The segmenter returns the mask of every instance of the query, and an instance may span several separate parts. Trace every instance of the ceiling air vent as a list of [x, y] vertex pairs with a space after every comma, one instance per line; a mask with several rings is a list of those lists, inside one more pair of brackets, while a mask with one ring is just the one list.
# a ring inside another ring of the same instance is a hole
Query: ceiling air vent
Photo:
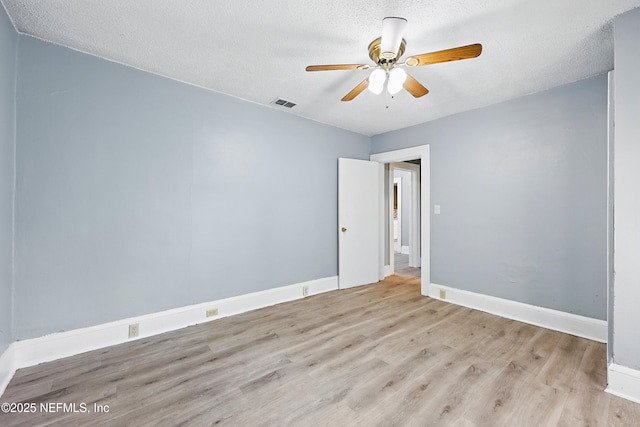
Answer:
[[291, 108], [295, 106], [296, 104], [292, 102], [281, 98], [278, 98], [271, 103], [274, 104], [282, 106], [287, 108]]

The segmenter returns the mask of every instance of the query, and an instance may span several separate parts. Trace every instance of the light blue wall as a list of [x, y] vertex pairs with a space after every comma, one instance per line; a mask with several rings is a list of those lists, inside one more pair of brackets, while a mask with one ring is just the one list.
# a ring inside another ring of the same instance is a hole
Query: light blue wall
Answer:
[[640, 9], [636, 9], [617, 18], [615, 22], [615, 74], [614, 78], [615, 116], [615, 159], [614, 163], [615, 185], [615, 267], [613, 313], [613, 362], [635, 369], [640, 369], [640, 334], [637, 329], [640, 322], [640, 312], [637, 305], [640, 300], [640, 79]]
[[23, 339], [177, 307], [337, 275], [337, 157], [369, 158], [370, 138], [189, 86], [26, 37], [20, 41], [17, 112], [16, 291], [16, 338]]
[[13, 214], [14, 162], [15, 132], [15, 77], [16, 49], [18, 36], [8, 18], [0, 3], [0, 355], [12, 341], [12, 250]]
[[372, 138], [372, 151], [376, 153], [430, 143], [431, 157], [431, 202], [441, 205], [441, 214], [431, 216], [431, 278], [434, 283], [600, 319], [606, 319], [607, 141], [607, 76], [603, 75], [485, 108], [467, 112]]

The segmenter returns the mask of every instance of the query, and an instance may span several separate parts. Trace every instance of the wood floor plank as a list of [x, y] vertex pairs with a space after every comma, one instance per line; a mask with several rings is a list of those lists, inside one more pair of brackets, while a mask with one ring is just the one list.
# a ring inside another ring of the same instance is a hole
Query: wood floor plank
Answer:
[[[493, 381], [488, 382], [485, 390], [469, 407], [463, 416], [481, 426], [488, 425], [493, 425], [498, 426], [509, 425], [514, 418], [512, 414], [517, 410], [519, 406], [527, 402], [530, 397], [526, 393], [530, 383], [535, 379], [528, 373], [524, 367], [513, 362], [509, 362], [500, 372]], [[538, 425], [524, 423], [521, 425]]]
[[578, 371], [589, 345], [589, 341], [570, 335], [564, 335], [556, 347], [541, 371], [537, 376], [537, 380], [546, 385], [569, 392], [574, 385]]
[[580, 425], [588, 426], [611, 425], [608, 422], [611, 399], [610, 395], [602, 393], [602, 389], [590, 388], [575, 388], [569, 392], [562, 412], [557, 424], [558, 426], [569, 427]]
[[419, 279], [393, 276], [377, 284], [325, 293], [19, 370], [2, 396], [2, 401], [51, 405], [87, 405], [92, 413], [78, 413], [62, 410], [30, 414], [0, 413], [0, 426], [96, 425], [123, 426], [185, 425], [248, 426], [300, 425], [305, 426], [488, 426], [583, 426], [635, 425], [640, 418], [640, 406], [603, 392], [606, 381], [606, 345], [421, 296]]
[[[317, 413], [322, 412], [335, 405], [341, 406], [346, 396], [351, 392], [352, 388], [361, 378], [386, 367], [386, 363], [376, 358], [369, 358], [362, 361], [348, 372], [341, 373], [335, 372], [321, 379], [303, 376], [291, 377], [287, 380], [283, 381], [271, 388], [271, 393], [264, 393], [260, 390], [248, 390], [247, 395], [253, 405], [260, 410], [245, 412], [234, 419], [235, 425], [256, 425], [263, 422], [267, 425], [295, 425], [294, 421], [310, 418], [318, 417]], [[283, 406], [288, 410], [282, 411]], [[307, 393], [311, 389], [315, 392]]]
[[520, 392], [522, 396], [527, 396], [527, 398], [517, 404], [510, 416], [512, 419], [519, 420], [524, 425], [553, 426], [557, 425], [560, 418], [567, 399], [567, 392], [544, 385], [536, 381], [531, 381]]
[[607, 425], [617, 427], [637, 426], [640, 425], [640, 404], [634, 403], [624, 399], [615, 396], [611, 396], [609, 406], [609, 410], [607, 414]]
[[377, 372], [375, 376], [371, 376], [369, 381], [361, 381], [357, 389], [348, 399], [347, 404], [355, 411], [361, 411], [368, 412], [374, 407], [380, 404], [381, 400], [387, 400], [387, 396], [397, 396], [397, 390], [404, 388], [405, 384], [413, 382], [414, 378], [431, 369], [437, 366], [438, 362], [448, 355], [452, 359], [458, 356], [456, 355], [452, 356], [453, 350], [445, 346], [439, 346], [435, 347], [426, 347], [411, 355], [400, 363], [390, 365], [385, 369]]
[[385, 407], [392, 409], [380, 414], [380, 420], [378, 425], [401, 426], [412, 424], [414, 420], [421, 420], [422, 425], [448, 425], [453, 423], [465, 413], [469, 402], [482, 393], [485, 382], [491, 379], [489, 372], [492, 368], [491, 364], [451, 349], [440, 362], [431, 369], [418, 377], [412, 382], [411, 387], [399, 391], [394, 399], [387, 399]]
[[511, 360], [522, 366], [528, 371], [534, 375], [538, 375], [543, 368], [547, 363], [564, 334], [546, 329], [538, 328], [537, 333], [527, 342], [522, 345], [516, 352], [511, 355]]

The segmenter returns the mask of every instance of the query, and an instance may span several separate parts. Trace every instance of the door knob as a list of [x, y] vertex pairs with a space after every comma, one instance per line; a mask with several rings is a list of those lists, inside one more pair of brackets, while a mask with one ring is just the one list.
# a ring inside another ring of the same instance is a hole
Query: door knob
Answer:
[[342, 227], [341, 230], [342, 232], [346, 232], [348, 230], [344, 227]]

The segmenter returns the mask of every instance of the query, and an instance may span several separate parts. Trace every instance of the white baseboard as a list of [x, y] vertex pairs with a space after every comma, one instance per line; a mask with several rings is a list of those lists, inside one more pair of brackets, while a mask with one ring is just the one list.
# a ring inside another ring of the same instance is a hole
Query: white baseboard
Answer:
[[401, 246], [401, 254], [410, 254], [410, 247], [408, 246]]
[[[463, 306], [476, 309], [507, 318], [558, 331], [578, 336], [599, 342], [606, 343], [608, 335], [606, 321], [573, 314], [547, 308], [540, 307], [518, 302], [435, 284], [431, 283], [427, 294], [431, 297]], [[440, 299], [440, 291], [445, 291], [445, 297]]]
[[[302, 298], [306, 287], [308, 296], [338, 289], [338, 277], [334, 276], [267, 290], [159, 312], [98, 325], [15, 342], [0, 356], [0, 396], [16, 370], [97, 349], [155, 335], [162, 333], [273, 305]], [[135, 338], [128, 338], [128, 326], [133, 323], [139, 323], [139, 336]], [[218, 315], [207, 317], [206, 311], [214, 308], [218, 308]]]
[[0, 355], [0, 397], [4, 392], [16, 370], [14, 356], [14, 342]]
[[391, 275], [391, 266], [389, 265], [385, 265], [383, 268], [383, 276], [381, 279], [381, 280]]
[[640, 403], [640, 371], [613, 363], [608, 364], [608, 385], [605, 391], [609, 393], [636, 403]]

